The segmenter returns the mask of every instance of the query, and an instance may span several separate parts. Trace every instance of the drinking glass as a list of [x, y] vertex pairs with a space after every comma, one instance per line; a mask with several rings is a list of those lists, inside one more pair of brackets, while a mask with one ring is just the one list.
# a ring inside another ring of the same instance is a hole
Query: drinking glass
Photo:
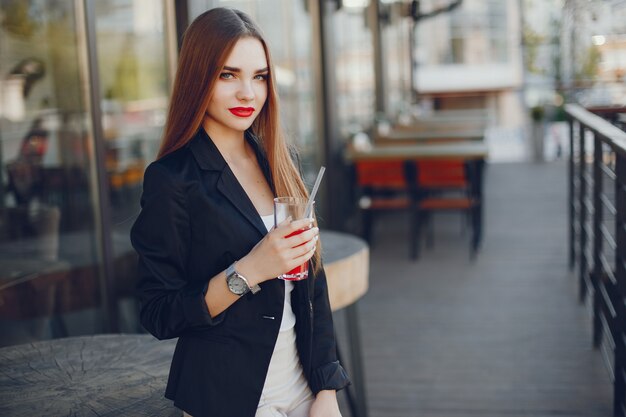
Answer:
[[[277, 225], [289, 217], [291, 217], [293, 221], [305, 218], [305, 214], [307, 199], [292, 197], [279, 197], [274, 199], [274, 213], [275, 227]], [[298, 266], [284, 274], [280, 275], [278, 278], [291, 281], [299, 281], [307, 278], [309, 268], [308, 261], [303, 264]], [[308, 226], [298, 230], [284, 237], [287, 238], [299, 234], [311, 227], [312, 226]], [[310, 212], [314, 213], [314, 201]]]

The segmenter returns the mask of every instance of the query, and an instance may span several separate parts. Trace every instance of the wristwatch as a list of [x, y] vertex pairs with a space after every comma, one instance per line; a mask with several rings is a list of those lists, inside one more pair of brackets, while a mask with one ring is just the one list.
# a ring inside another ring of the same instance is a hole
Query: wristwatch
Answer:
[[230, 291], [235, 295], [242, 296], [250, 291], [255, 294], [262, 289], [258, 285], [250, 286], [246, 278], [240, 274], [236, 271], [235, 267], [236, 261], [226, 269], [226, 279], [227, 285]]

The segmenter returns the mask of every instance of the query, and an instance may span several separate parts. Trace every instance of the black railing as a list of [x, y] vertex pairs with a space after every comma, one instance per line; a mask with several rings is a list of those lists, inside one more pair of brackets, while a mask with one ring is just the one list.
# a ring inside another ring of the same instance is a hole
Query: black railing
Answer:
[[602, 118], [577, 105], [566, 105], [570, 135], [569, 184], [569, 264], [571, 268], [578, 267], [579, 293], [581, 302], [591, 301], [593, 316], [593, 345], [602, 351], [613, 381], [614, 389], [614, 416], [626, 417], [626, 173], [626, 133]]

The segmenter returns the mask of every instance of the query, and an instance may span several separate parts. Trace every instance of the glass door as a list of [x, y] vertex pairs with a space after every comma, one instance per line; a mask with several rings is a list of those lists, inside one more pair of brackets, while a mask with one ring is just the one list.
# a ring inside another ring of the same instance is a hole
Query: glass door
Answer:
[[[143, 172], [146, 165], [155, 158], [165, 117], [169, 87], [165, 1], [137, 0], [105, 0], [94, 2], [87, 20], [83, 1], [63, 0], [33, 0], [0, 3], [0, 127], [0, 347], [56, 337], [103, 333], [112, 316], [119, 317], [119, 331], [139, 331], [137, 308], [133, 300], [136, 260], [128, 232], [138, 212]], [[113, 275], [105, 279], [102, 248], [111, 241]], [[94, 129], [89, 97], [100, 97], [101, 125]], [[88, 56], [95, 44], [99, 79], [90, 81]], [[105, 157], [104, 172], [98, 172], [94, 154], [98, 148], [104, 148]], [[114, 314], [107, 315], [108, 308], [102, 308], [104, 295], [113, 300]], [[105, 190], [98, 190], [97, 173], [107, 177]], [[95, 29], [95, 40], [87, 40], [87, 29]], [[96, 232], [106, 223], [113, 225], [102, 233]], [[103, 224], [102, 213], [111, 213]], [[86, 21], [93, 22], [95, 27], [86, 28]], [[99, 199], [103, 192], [109, 199]], [[103, 295], [103, 288], [111, 292]]]
[[75, 1], [21, 1], [0, 3], [0, 46], [0, 345], [10, 345], [61, 336], [102, 332], [101, 283], [95, 241], [94, 206], [93, 139], [86, 102], [88, 77], [83, 57], [85, 51], [82, 10], [77, 10]]
[[105, 168], [108, 181], [108, 196], [110, 201], [111, 225], [110, 236], [113, 250], [114, 290], [113, 296], [117, 301], [120, 330], [128, 332], [139, 331], [140, 327], [137, 317], [137, 306], [134, 300], [134, 289], [136, 281], [136, 256], [130, 242], [129, 231], [140, 209], [139, 203], [142, 187], [143, 173], [146, 166], [155, 159], [160, 143], [169, 95], [167, 37], [164, 1], [142, 0], [99, 0], [96, 4], [95, 14], [96, 48], [98, 53], [99, 95], [101, 102], [103, 140], [105, 151]]

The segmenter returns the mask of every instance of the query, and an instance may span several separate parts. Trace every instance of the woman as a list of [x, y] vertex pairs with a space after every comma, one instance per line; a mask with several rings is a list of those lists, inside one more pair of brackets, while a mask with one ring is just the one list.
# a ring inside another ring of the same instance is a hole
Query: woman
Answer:
[[[311, 226], [311, 220], [286, 221], [273, 228], [273, 197], [278, 196], [307, 197], [307, 191], [293, 163], [280, 128], [278, 101], [270, 53], [259, 29], [244, 12], [217, 7], [199, 16], [185, 32], [160, 155], [145, 171], [141, 212], [130, 234], [139, 257], [138, 293], [141, 303], [141, 322], [157, 339], [178, 338], [165, 395], [187, 414], [196, 417], [244, 417], [249, 416], [340, 417], [335, 393], [350, 382], [338, 361], [325, 275], [320, 263], [317, 226], [286, 239], [294, 231]], [[274, 278], [310, 260], [310, 278], [292, 283]]]

